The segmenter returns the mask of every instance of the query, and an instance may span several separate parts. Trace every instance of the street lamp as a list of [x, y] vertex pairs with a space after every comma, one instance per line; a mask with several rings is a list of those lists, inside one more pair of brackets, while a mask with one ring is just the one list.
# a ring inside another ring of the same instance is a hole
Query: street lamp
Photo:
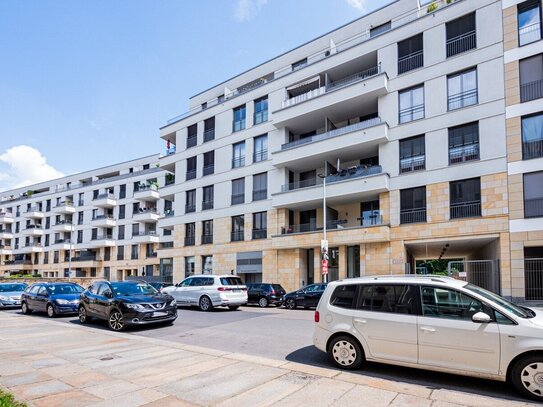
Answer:
[[[323, 181], [323, 244], [321, 244], [321, 255], [322, 259], [321, 264], [323, 282], [327, 283], [328, 278], [327, 277], [327, 265], [328, 267], [327, 258], [327, 234], [326, 236], [327, 228], [327, 219], [326, 214], [327, 210], [326, 205], [326, 183], [327, 167], [327, 163], [325, 160], [324, 174], [317, 174]], [[324, 271], [325, 259], [326, 261], [326, 274]], [[326, 248], [326, 253], [324, 250], [324, 244]]]

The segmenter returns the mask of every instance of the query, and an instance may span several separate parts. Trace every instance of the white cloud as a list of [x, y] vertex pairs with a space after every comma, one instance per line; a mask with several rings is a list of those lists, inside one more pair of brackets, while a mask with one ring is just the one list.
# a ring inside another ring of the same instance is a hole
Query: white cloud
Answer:
[[362, 12], [366, 11], [366, 0], [347, 0], [347, 3], [352, 7]]
[[236, 6], [234, 13], [234, 19], [239, 22], [247, 21], [251, 20], [258, 14], [260, 10], [269, 0], [238, 0]]
[[40, 151], [32, 147], [25, 145], [20, 145], [9, 148], [0, 156], [0, 164], [3, 163], [7, 166], [7, 170], [0, 172], [0, 190], [16, 188], [61, 177], [65, 174], [57, 170], [47, 163], [45, 158]]

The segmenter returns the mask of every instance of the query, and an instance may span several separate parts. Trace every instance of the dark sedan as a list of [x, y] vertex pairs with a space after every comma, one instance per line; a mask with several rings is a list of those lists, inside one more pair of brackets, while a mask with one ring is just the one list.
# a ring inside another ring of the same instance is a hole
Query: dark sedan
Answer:
[[130, 281], [118, 282], [100, 281], [94, 283], [81, 294], [81, 302], [79, 308], [79, 319], [82, 324], [88, 323], [91, 318], [106, 320], [110, 329], [119, 332], [129, 325], [143, 325], [157, 323], [172, 323], [177, 317], [177, 305], [175, 300], [172, 296], [160, 293], [154, 288], [145, 282], [141, 281]]
[[27, 288], [21, 297], [21, 307], [23, 314], [28, 314], [34, 311], [46, 312], [49, 317], [52, 318], [61, 314], [75, 314], [78, 312], [79, 298], [84, 289], [76, 283], [37, 283]]
[[320, 283], [318, 284], [314, 284], [308, 285], [294, 292], [286, 294], [283, 298], [283, 303], [287, 309], [294, 309], [300, 306], [306, 308], [316, 307], [327, 285], [326, 283]]

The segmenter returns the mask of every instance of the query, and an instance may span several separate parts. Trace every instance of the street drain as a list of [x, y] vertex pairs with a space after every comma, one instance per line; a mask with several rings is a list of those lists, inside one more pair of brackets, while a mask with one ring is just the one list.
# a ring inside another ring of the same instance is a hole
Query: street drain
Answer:
[[112, 360], [120, 357], [116, 355], [104, 355], [99, 358], [99, 360], [104, 361]]

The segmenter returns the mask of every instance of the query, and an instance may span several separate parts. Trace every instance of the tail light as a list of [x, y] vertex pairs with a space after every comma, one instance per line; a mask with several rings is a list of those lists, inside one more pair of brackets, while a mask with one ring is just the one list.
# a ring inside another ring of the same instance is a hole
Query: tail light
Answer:
[[231, 291], [231, 288], [220, 286], [218, 287], [218, 291], [222, 291], [220, 292], [227, 291]]
[[275, 290], [271, 290], [270, 293], [270, 295], [276, 295], [277, 294]]
[[316, 310], [314, 315], [314, 319], [315, 323], [319, 323], [320, 320], [320, 316], [319, 311]]
[[247, 291], [248, 290], [247, 287], [242, 287], [241, 290], [243, 291]]

